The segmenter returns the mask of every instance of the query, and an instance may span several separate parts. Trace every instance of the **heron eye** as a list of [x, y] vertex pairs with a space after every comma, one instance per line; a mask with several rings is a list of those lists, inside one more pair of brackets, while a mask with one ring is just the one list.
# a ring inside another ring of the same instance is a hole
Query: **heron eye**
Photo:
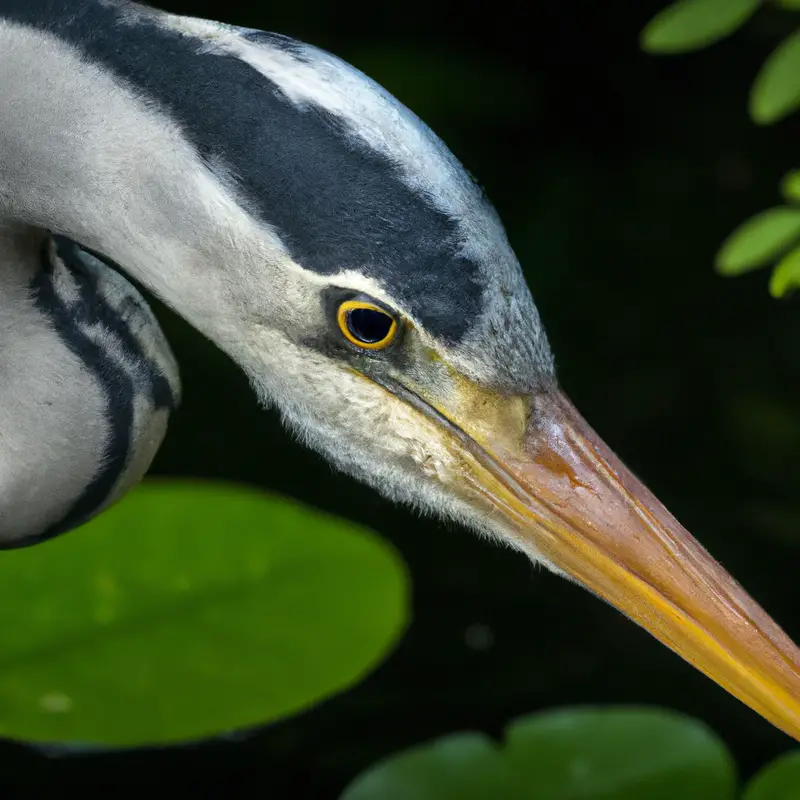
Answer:
[[339, 307], [337, 317], [340, 330], [349, 342], [361, 348], [377, 350], [387, 347], [395, 338], [398, 326], [394, 317], [382, 309], [369, 302], [356, 300], [351, 300], [342, 303]]

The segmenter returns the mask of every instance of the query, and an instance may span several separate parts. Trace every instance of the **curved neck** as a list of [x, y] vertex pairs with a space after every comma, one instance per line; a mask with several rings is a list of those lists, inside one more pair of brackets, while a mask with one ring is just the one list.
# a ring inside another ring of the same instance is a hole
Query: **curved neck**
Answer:
[[38, 535], [60, 520], [66, 518], [75, 500], [93, 480], [107, 437], [106, 408], [100, 385], [88, 378], [81, 361], [55, 333], [46, 315], [42, 314], [30, 292], [31, 273], [38, 268], [46, 237], [41, 233], [21, 225], [0, 224], [0, 370], [0, 545], [0, 549], [19, 542], [29, 535]]
[[[82, 56], [79, 49], [58, 35], [58, 15], [66, 16], [78, 8], [102, 7], [100, 0], [82, 0], [76, 4], [32, 2], [57, 18], [47, 17], [47, 28], [11, 21], [0, 23], [0, 218], [58, 232], [108, 257], [223, 347], [241, 337], [242, 323], [248, 319], [247, 272], [259, 261], [264, 264], [264, 235], [167, 115], [129, 88], [118, 75]], [[114, 27], [106, 31], [113, 46]]]

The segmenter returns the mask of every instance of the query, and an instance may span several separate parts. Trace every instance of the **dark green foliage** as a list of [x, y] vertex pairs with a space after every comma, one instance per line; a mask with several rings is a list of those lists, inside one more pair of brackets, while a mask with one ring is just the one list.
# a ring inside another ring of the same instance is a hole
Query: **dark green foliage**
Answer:
[[652, 19], [642, 33], [641, 41], [644, 49], [654, 53], [678, 53], [700, 49], [724, 38], [736, 31], [759, 7], [761, 0], [680, 0], [665, 9]]
[[731, 234], [722, 246], [717, 255], [716, 266], [721, 274], [736, 275], [768, 264], [781, 255], [800, 239], [800, 208], [777, 207], [760, 213], [744, 223]]
[[762, 67], [753, 84], [750, 97], [750, 115], [758, 124], [770, 124], [780, 120], [800, 107], [800, 29], [783, 41], [768, 58]]
[[[761, 0], [680, 0], [655, 16], [642, 32], [641, 41], [643, 49], [653, 53], [677, 53], [703, 48], [737, 30], [763, 4]], [[755, 216], [740, 225], [724, 243], [717, 254], [716, 267], [721, 274], [734, 275], [772, 263], [800, 238], [800, 209], [784, 208], [771, 209]], [[763, 64], [752, 85], [749, 100], [749, 116], [759, 125], [775, 124], [800, 108], [800, 28], [781, 41]], [[800, 249], [787, 253], [776, 267], [769, 285], [772, 296], [781, 297], [800, 286]], [[782, 184], [782, 192], [789, 202], [800, 203], [797, 173], [790, 173]], [[800, 10], [799, 0], [780, 0], [779, 5], [786, 9]]]
[[792, 170], [784, 177], [781, 183], [781, 192], [787, 201], [800, 203], [800, 170]]

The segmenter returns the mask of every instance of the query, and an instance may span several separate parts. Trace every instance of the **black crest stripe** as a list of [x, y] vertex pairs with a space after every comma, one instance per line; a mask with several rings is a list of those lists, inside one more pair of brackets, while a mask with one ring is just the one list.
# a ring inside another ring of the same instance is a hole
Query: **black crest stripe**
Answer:
[[[210, 164], [221, 163], [239, 180], [244, 200], [278, 231], [294, 259], [305, 268], [325, 275], [351, 268], [375, 278], [435, 335], [450, 344], [460, 340], [481, 312], [483, 288], [480, 265], [462, 255], [457, 222], [430, 204], [429, 200], [403, 183], [396, 165], [387, 157], [358, 142], [335, 116], [320, 108], [298, 108], [285, 97], [279, 86], [237, 57], [200, 51], [200, 41], [157, 23], [157, 18], [132, 6], [92, 0], [12, 0], [1, 4], [0, 13], [7, 19], [47, 30], [83, 50], [90, 59], [114, 72], [132, 86], [152, 98], [180, 124], [187, 138]], [[296, 54], [295, 45], [286, 38], [244, 31], [242, 36]]]

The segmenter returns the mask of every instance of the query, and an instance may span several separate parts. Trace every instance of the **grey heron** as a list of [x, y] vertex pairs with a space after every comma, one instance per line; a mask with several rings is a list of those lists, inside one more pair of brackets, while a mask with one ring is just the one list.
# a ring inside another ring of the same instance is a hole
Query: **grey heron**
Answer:
[[30, 544], [74, 526], [108, 506], [143, 474], [163, 435], [166, 417], [180, 395], [175, 363], [152, 315], [120, 271], [153, 292], [229, 355], [247, 373], [262, 403], [274, 405], [300, 439], [381, 493], [503, 541], [609, 602], [786, 733], [800, 739], [800, 653], [791, 640], [604, 445], [559, 389], [547, 336], [501, 222], [478, 186], [432, 131], [371, 79], [324, 50], [278, 35], [174, 15], [123, 0], [1, 0], [0, 5], [0, 334], [0, 539], [6, 547]]

